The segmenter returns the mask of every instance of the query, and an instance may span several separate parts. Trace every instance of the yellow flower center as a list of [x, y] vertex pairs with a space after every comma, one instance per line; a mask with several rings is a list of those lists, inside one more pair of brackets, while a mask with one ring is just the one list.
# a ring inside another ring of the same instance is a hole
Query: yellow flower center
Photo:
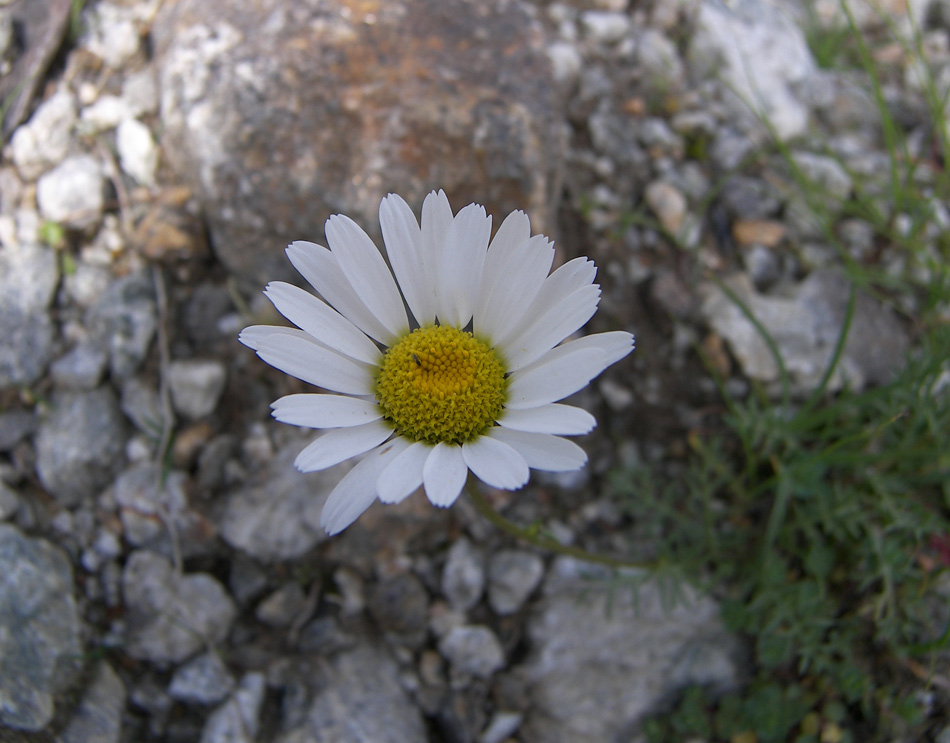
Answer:
[[386, 352], [376, 383], [376, 398], [386, 418], [395, 428], [398, 434], [411, 440], [436, 444], [442, 442], [459, 444], [475, 438], [495, 422], [502, 409], [507, 383], [503, 364], [494, 350], [471, 334], [449, 326], [431, 326], [414, 330]]

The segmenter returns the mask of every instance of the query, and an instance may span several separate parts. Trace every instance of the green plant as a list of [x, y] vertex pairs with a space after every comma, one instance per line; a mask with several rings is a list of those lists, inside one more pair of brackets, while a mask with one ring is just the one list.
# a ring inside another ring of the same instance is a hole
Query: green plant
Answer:
[[[720, 593], [725, 624], [747, 637], [754, 652], [755, 678], [745, 690], [718, 700], [689, 690], [670, 714], [651, 720], [644, 729], [654, 741], [697, 735], [719, 741], [747, 739], [756, 741], [883, 740], [921, 735], [927, 720], [914, 691], [928, 682], [950, 650], [950, 605], [936, 588], [950, 567], [950, 460], [945, 443], [950, 421], [950, 234], [938, 226], [942, 205], [950, 202], [950, 177], [943, 166], [950, 156], [945, 115], [947, 100], [925, 70], [921, 88], [931, 120], [935, 153], [917, 152], [887, 106], [881, 70], [846, 6], [847, 23], [847, 47], [876, 101], [888, 167], [878, 178], [851, 172], [852, 190], [834, 198], [801, 167], [792, 148], [776, 137], [771, 152], [756, 153], [787, 180], [789, 196], [802, 205], [852, 285], [848, 307], [832, 357], [820, 382], [800, 401], [793, 396], [780, 349], [748, 307], [715, 276], [710, 276], [735, 302], [769, 347], [784, 380], [778, 401], [756, 386], [743, 400], [730, 396], [711, 363], [706, 366], [720, 387], [724, 410], [689, 437], [689, 456], [665, 472], [644, 468], [615, 472], [609, 486], [631, 518], [635, 542]], [[890, 384], [861, 392], [846, 389], [833, 395], [827, 389], [847, 341], [858, 291], [868, 292], [898, 310], [913, 329], [915, 347], [902, 371]], [[853, 256], [837, 236], [843, 219], [860, 219], [871, 227], [878, 252], [890, 262]], [[921, 57], [919, 34], [904, 42]], [[827, 150], [823, 153], [847, 170], [847, 164]], [[641, 213], [628, 222], [649, 226]]]

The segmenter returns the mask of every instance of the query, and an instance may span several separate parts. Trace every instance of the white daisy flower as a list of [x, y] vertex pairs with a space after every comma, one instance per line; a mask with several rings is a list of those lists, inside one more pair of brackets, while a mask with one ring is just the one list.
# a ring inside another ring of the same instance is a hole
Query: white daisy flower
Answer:
[[431, 504], [446, 508], [457, 500], [470, 470], [491, 488], [518, 489], [529, 480], [529, 468], [557, 472], [575, 470], [586, 464], [586, 453], [563, 436], [587, 434], [597, 423], [585, 410], [556, 402], [576, 392], [634, 348], [633, 335], [623, 332], [600, 333], [564, 342], [593, 316], [601, 296], [592, 260], [575, 258], [549, 274], [554, 256], [553, 243], [541, 235], [531, 236], [528, 217], [521, 211], [511, 213], [491, 240], [491, 219], [481, 205], [471, 204], [454, 216], [443, 191], [426, 196], [420, 224], [403, 198], [391, 193], [380, 204], [380, 224], [391, 269], [367, 234], [348, 217], [334, 214], [325, 225], [329, 248], [297, 240], [286, 249], [291, 262], [323, 299], [285, 282], [270, 282], [264, 292], [279, 312], [297, 327], [250, 326], [239, 337], [266, 363], [328, 392], [285, 396], [272, 404], [274, 418], [287, 424], [327, 430], [297, 456], [295, 466], [303, 472], [322, 470], [356, 456], [365, 455], [330, 493], [320, 520], [329, 534], [341, 532], [376, 500], [398, 504], [422, 485]]

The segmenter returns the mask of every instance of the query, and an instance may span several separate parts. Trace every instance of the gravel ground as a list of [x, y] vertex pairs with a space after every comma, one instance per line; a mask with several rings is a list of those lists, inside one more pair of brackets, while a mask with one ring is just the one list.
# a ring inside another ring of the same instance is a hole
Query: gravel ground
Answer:
[[[750, 324], [704, 275], [714, 271], [752, 308], [783, 351], [796, 395], [819, 379], [846, 308], [833, 254], [777, 160], [751, 157], [769, 135], [749, 105], [767, 118], [802, 170], [839, 200], [887, 164], [875, 103], [853, 71], [820, 69], [806, 42], [806, 28], [842, 25], [837, 3], [758, 0], [578, 0], [551, 3], [398, 1], [394, 3], [128, 0], [89, 2], [71, 23], [68, 2], [0, 2], [0, 90], [9, 96], [0, 182], [0, 740], [102, 743], [121, 741], [541, 742], [638, 740], [639, 723], [692, 683], [723, 691], [739, 688], [749, 672], [742, 642], [722, 628], [713, 598], [689, 594], [670, 612], [656, 588], [616, 597], [608, 613], [595, 569], [515, 543], [484, 522], [465, 499], [446, 511], [432, 509], [419, 492], [400, 506], [375, 506], [344, 534], [328, 539], [319, 526], [319, 508], [347, 466], [303, 476], [291, 464], [308, 436], [269, 420], [269, 402], [306, 386], [272, 371], [235, 340], [242, 326], [275, 320], [259, 290], [288, 271], [282, 251], [289, 239], [321, 241], [328, 213], [347, 213], [373, 232], [379, 199], [392, 189], [418, 208], [426, 191], [444, 186], [455, 208], [479, 200], [500, 220], [512, 208], [526, 209], [536, 230], [556, 237], [559, 263], [582, 254], [597, 261], [604, 297], [591, 329], [636, 332], [638, 349], [575, 399], [598, 416], [599, 428], [582, 441], [591, 463], [582, 473], [535, 477], [522, 492], [487, 494], [512, 520], [541, 522], [562, 540], [604, 553], [629, 550], [627, 524], [603, 492], [603, 478], [622, 465], [673, 462], [719, 393], [692, 350], [699, 343], [720, 366], [732, 393], [779, 383], [772, 356]], [[883, 2], [893, 28], [855, 2], [856, 21], [871, 32], [904, 34], [910, 13], [926, 22], [924, 63], [890, 44], [885, 99], [923, 153], [931, 140], [915, 69], [926, 62], [942, 80], [950, 70], [950, 3]], [[833, 387], [881, 384], [899, 367], [911, 337], [896, 312], [865, 296], [856, 305], [852, 334]], [[899, 257], [881, 253], [867, 224], [851, 217], [838, 225], [853, 257], [900, 270]]]

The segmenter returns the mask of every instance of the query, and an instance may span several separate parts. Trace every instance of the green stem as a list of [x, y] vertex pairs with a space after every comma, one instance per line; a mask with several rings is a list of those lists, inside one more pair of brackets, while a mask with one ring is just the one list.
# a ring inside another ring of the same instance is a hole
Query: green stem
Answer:
[[663, 560], [649, 561], [635, 561], [591, 553], [581, 548], [561, 544], [556, 540], [530, 529], [522, 527], [502, 516], [483, 496], [476, 487], [469, 487], [468, 491], [470, 499], [478, 512], [496, 527], [508, 534], [547, 551], [568, 556], [591, 563], [605, 565], [612, 568], [633, 568], [654, 571], [661, 566]]

